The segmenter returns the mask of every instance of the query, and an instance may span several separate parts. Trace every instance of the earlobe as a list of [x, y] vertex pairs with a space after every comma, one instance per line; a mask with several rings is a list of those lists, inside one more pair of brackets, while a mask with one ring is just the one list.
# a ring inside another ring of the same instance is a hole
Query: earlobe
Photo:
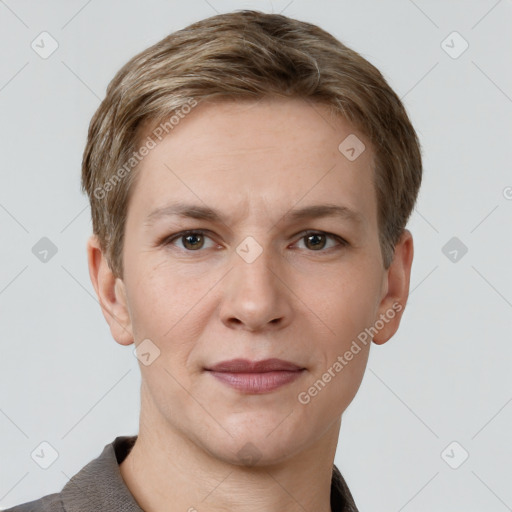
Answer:
[[131, 322], [124, 283], [121, 279], [115, 277], [111, 270], [107, 260], [101, 249], [97, 235], [91, 235], [87, 242], [87, 253], [90, 278], [99, 301], [104, 316], [110, 328], [111, 334], [118, 343], [122, 345], [129, 345], [134, 342]]
[[379, 327], [378, 331], [373, 338], [373, 342], [379, 345], [383, 344], [391, 338], [397, 331], [408, 299], [410, 282], [410, 276], [413, 258], [413, 240], [412, 235], [409, 230], [405, 229], [397, 245], [396, 243], [393, 261], [387, 271], [387, 291], [379, 306], [378, 316], [375, 320], [376, 327]]

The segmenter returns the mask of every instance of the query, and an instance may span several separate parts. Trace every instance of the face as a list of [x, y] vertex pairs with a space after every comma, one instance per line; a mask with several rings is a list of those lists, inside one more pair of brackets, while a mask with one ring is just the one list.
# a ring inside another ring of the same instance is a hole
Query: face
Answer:
[[[326, 108], [299, 99], [212, 103], [198, 105], [140, 162], [137, 182], [130, 201], [125, 233], [123, 279], [109, 280], [108, 271], [90, 273], [97, 288], [112, 282], [112, 294], [105, 293], [103, 302], [116, 312], [117, 322], [107, 315], [114, 338], [122, 344], [145, 342], [151, 358], [159, 354], [149, 365], [141, 364], [144, 421], [164, 435], [166, 431], [178, 434], [219, 459], [237, 463], [250, 442], [261, 464], [281, 461], [320, 442], [329, 432], [338, 431], [341, 416], [357, 392], [363, 376], [371, 343], [357, 339], [399, 300], [405, 305], [412, 251], [410, 236], [398, 248], [401, 252], [390, 269], [384, 270], [378, 235], [376, 193], [373, 185], [372, 150], [366, 138], [343, 119], [330, 117]], [[235, 359], [259, 361], [273, 358], [292, 363], [301, 370], [254, 375], [210, 371], [215, 364]], [[354, 133], [367, 147], [353, 162], [338, 150], [340, 142]], [[395, 312], [373, 340], [383, 344], [397, 329], [401, 312]], [[349, 361], [345, 355], [356, 339], [359, 350]]]

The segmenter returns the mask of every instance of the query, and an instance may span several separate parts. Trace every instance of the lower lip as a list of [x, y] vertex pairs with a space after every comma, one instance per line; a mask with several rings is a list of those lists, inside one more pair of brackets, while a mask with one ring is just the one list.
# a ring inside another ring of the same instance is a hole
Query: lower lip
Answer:
[[264, 393], [272, 391], [282, 386], [295, 380], [301, 375], [304, 370], [299, 370], [295, 371], [276, 371], [256, 373], [235, 373], [208, 371], [217, 379], [235, 389], [248, 393]]

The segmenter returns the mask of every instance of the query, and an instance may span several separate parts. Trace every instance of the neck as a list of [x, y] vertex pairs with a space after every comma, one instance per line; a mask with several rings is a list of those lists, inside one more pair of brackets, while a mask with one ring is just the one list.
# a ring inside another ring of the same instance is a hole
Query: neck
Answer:
[[314, 510], [320, 512], [331, 512], [330, 495], [334, 458], [342, 419], [332, 424], [318, 441], [287, 459], [278, 463], [260, 466], [235, 465], [211, 455], [157, 414], [147, 415], [148, 411], [142, 406], [137, 442], [120, 466], [121, 474], [128, 488], [144, 512], [167, 512], [182, 511], [195, 512], [206, 509], [212, 512], [230, 510], [239, 510], [244, 512], [261, 511], [273, 512]]

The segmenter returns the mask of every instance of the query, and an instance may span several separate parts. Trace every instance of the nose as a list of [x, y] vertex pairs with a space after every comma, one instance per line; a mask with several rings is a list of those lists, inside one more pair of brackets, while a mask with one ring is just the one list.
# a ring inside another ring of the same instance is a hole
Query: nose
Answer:
[[291, 323], [293, 311], [292, 305], [293, 293], [286, 284], [285, 265], [285, 260], [267, 247], [254, 261], [248, 262], [237, 253], [233, 253], [233, 267], [223, 281], [222, 300], [220, 312], [222, 322], [230, 328], [252, 331], [264, 331], [282, 329]]

